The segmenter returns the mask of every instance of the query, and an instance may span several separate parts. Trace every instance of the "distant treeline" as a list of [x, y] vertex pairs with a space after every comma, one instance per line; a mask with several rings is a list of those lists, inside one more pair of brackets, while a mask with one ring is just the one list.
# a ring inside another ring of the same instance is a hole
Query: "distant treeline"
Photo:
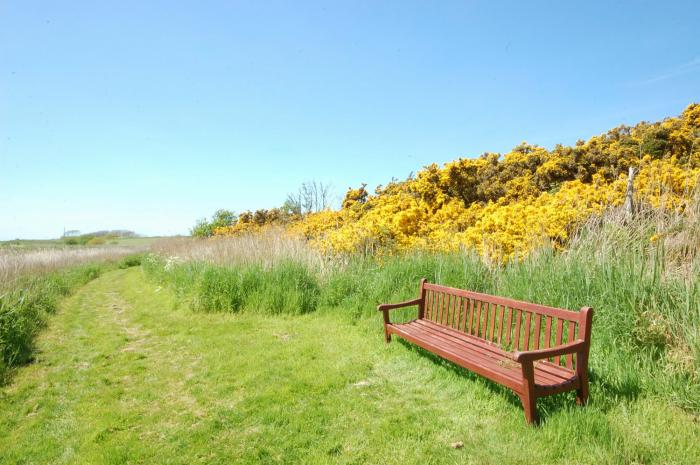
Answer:
[[61, 239], [68, 245], [100, 245], [121, 238], [128, 238], [141, 237], [133, 231], [127, 230], [102, 230], [83, 234], [77, 230], [71, 230], [65, 232]]

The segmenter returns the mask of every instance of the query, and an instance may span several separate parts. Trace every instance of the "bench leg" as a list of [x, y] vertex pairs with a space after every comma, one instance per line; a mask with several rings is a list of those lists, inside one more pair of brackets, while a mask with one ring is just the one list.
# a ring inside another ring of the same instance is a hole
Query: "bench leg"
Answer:
[[579, 380], [579, 387], [576, 391], [576, 400], [578, 405], [584, 405], [588, 402], [589, 393], [587, 353], [579, 353], [576, 357], [576, 369]]
[[587, 403], [589, 396], [589, 389], [587, 376], [582, 376], [580, 381], [581, 385], [576, 391], [576, 401], [578, 405], [584, 405]]
[[538, 422], [538, 417], [536, 407], [536, 397], [533, 393], [529, 393], [527, 392], [520, 396], [523, 405], [525, 416], [526, 422], [529, 424], [534, 424]]
[[536, 398], [534, 375], [534, 369], [533, 362], [527, 360], [522, 363], [523, 377], [523, 387], [522, 394], [520, 394], [520, 398], [523, 405], [526, 421], [529, 425], [538, 422], [536, 406]]
[[388, 329], [388, 326], [390, 323], [389, 317], [388, 310], [383, 310], [384, 327], [385, 335], [385, 340], [387, 344], [391, 342], [391, 335]]

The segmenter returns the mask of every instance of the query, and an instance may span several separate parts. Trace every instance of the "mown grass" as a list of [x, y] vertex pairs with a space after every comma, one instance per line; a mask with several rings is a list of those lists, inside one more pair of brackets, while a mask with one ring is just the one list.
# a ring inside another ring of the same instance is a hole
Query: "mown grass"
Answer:
[[[402, 342], [385, 345], [370, 304], [362, 311], [373, 318], [349, 318], [341, 311], [320, 311], [299, 315], [268, 315], [252, 311], [192, 313], [172, 290], [145, 279], [138, 268], [114, 271], [91, 282], [66, 301], [39, 339], [37, 361], [19, 371], [12, 384], [2, 389], [0, 400], [0, 463], [66, 464], [70, 463], [115, 464], [140, 463], [195, 464], [424, 464], [695, 463], [700, 430], [696, 417], [655, 395], [622, 396], [614, 402], [605, 401], [597, 379], [591, 405], [577, 408], [569, 395], [542, 404], [545, 421], [539, 428], [526, 426], [518, 400], [508, 391]], [[462, 441], [463, 448], [451, 448], [451, 444]], [[453, 278], [461, 279], [455, 267]]]
[[34, 339], [47, 322], [48, 317], [55, 313], [59, 301], [76, 289], [99, 276], [104, 272], [118, 267], [123, 268], [140, 265], [139, 255], [125, 257], [118, 261], [112, 260], [76, 265], [47, 273], [22, 276], [0, 286], [0, 385], [8, 380], [13, 368], [28, 362], [33, 358]]

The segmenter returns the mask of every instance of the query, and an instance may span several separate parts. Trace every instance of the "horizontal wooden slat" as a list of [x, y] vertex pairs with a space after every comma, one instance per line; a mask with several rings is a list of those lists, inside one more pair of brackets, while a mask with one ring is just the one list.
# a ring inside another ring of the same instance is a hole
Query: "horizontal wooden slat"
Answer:
[[[506, 365], [502, 365], [504, 360], [495, 358], [485, 353], [468, 346], [458, 344], [438, 335], [431, 335], [424, 333], [418, 333], [414, 331], [405, 331], [405, 333], [441, 349], [452, 352], [456, 355], [489, 370], [509, 378], [518, 385], [522, 382], [522, 374], [519, 365], [515, 366], [512, 362], [505, 360]], [[535, 384], [543, 387], [550, 386], [556, 386], [569, 383], [574, 375], [568, 372], [566, 376], [561, 376], [557, 373], [552, 373], [551, 369], [542, 369], [536, 365], [535, 370]], [[455, 362], [460, 365], [465, 366], [463, 362]], [[425, 344], [415, 342], [419, 345], [424, 346]], [[398, 335], [403, 337], [403, 333]]]
[[389, 331], [434, 353], [442, 357], [476, 373], [489, 378], [518, 392], [522, 392], [522, 383], [517, 383], [512, 376], [508, 376], [485, 367], [477, 362], [459, 354], [459, 350], [455, 347], [447, 349], [423, 337], [419, 334], [414, 334], [404, 331], [398, 326], [393, 325], [388, 327]]
[[[477, 338], [426, 320], [415, 320], [410, 323], [390, 325], [389, 330], [396, 334], [462, 366], [517, 390], [522, 387], [522, 373], [520, 365], [513, 361], [509, 355], [497, 346]], [[535, 363], [535, 384], [542, 387], [563, 385], [570, 383], [575, 376], [574, 372], [565, 368], [549, 363]], [[499, 378], [497, 381], [494, 376]]]
[[[505, 363], [510, 367], [508, 370], [513, 372], [516, 379], [520, 380], [522, 375], [520, 365], [515, 362], [504, 352], [495, 346], [479, 344], [484, 341], [459, 334], [452, 333], [437, 326], [429, 326], [425, 325], [419, 330], [427, 336], [435, 338], [446, 342], [451, 345], [455, 345], [471, 355], [478, 357], [486, 363], [495, 363], [500, 366]], [[535, 378], [536, 384], [547, 385], [553, 385], [568, 381], [574, 375], [573, 371], [566, 370], [562, 367], [558, 367], [554, 365], [549, 366], [543, 364], [543, 366], [535, 365]], [[412, 323], [401, 325], [405, 330], [415, 333], [414, 328], [406, 329]]]

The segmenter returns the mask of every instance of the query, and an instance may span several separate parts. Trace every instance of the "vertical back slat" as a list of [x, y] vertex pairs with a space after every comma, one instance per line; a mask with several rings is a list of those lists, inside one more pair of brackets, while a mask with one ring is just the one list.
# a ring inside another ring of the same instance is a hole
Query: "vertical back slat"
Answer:
[[460, 298], [461, 306], [462, 310], [461, 311], [462, 315], [461, 318], [460, 331], [462, 332], [466, 332], [466, 328], [468, 313], [468, 308], [469, 299], [465, 298]]
[[439, 312], [440, 294], [439, 292], [435, 292], [434, 298], [433, 301], [433, 312], [431, 320], [437, 322], [439, 318], [438, 315]]
[[447, 326], [449, 326], [450, 320], [451, 303], [452, 295], [446, 292], [445, 297], [445, 309], [443, 317], [443, 321], [441, 321], [441, 323]]
[[475, 302], [474, 299], [469, 299], [469, 306], [468, 325], [467, 332], [468, 334], [472, 334], [473, 321], [474, 311]]
[[524, 341], [524, 346], [523, 346], [525, 351], [530, 350], [529, 344], [530, 342], [531, 320], [531, 312], [526, 312], [525, 322]]
[[498, 315], [497, 320], [498, 324], [497, 333], [497, 343], [500, 344], [502, 339], [503, 323], [504, 312], [504, 308], [502, 305], [498, 306]]
[[459, 310], [458, 305], [459, 301], [459, 297], [455, 295], [452, 302], [452, 320], [450, 326], [451, 328], [455, 328], [456, 329], [458, 321], [459, 321]]
[[436, 317], [434, 321], [439, 322], [441, 321], [442, 317], [442, 308], [444, 296], [444, 293], [438, 291], [437, 296], [437, 304]]
[[513, 341], [515, 350], [520, 350], [520, 330], [522, 314], [522, 311], [518, 309], [514, 309], [514, 312], [516, 312], [515, 331], [514, 337]]
[[[555, 346], [561, 345], [563, 336], [563, 321], [561, 318], [557, 318], [556, 330], [555, 339]], [[561, 361], [562, 359], [560, 355], [559, 357], [555, 357], [554, 362], [560, 365], [561, 365]]]
[[449, 325], [450, 317], [450, 301], [452, 297], [450, 294], [445, 293], [445, 311], [442, 316], [442, 324], [447, 325], [445, 326]]
[[426, 306], [425, 317], [427, 320], [431, 320], [432, 311], [433, 299], [433, 294], [434, 294], [432, 290], [429, 290], [426, 297]]
[[[568, 328], [568, 338], [567, 342], [570, 343], [574, 341], [575, 337], [575, 331], [576, 325], [574, 321], [569, 321]], [[573, 354], [566, 354], [566, 367], [573, 370]]]
[[441, 322], [441, 324], [447, 325], [449, 317], [449, 310], [450, 298], [451, 298], [450, 294], [445, 293], [445, 297], [443, 303], [443, 316]]
[[513, 310], [509, 307], [505, 307], [505, 311], [507, 312], [506, 325], [506, 336], [505, 343], [506, 347], [510, 342], [511, 340], [512, 324], [512, 316]]
[[435, 292], [433, 304], [433, 310], [432, 321], [436, 321], [436, 323], [439, 319], [439, 312], [441, 295], [439, 292]]
[[533, 349], [535, 350], [539, 349], [540, 344], [541, 332], [541, 314], [537, 313], [535, 316], [535, 327], [533, 335], [534, 336]]
[[459, 301], [459, 297], [455, 295], [452, 300], [452, 320], [450, 326], [451, 328], [455, 328], [457, 327], [457, 323], [459, 320], [459, 310], [458, 305]]
[[482, 303], [481, 301], [477, 301], [477, 305], [475, 322], [475, 326], [473, 334], [478, 336], [481, 317], [481, 313]]
[[433, 294], [432, 290], [429, 290], [426, 299], [425, 315], [424, 316], [426, 320], [431, 320], [432, 316], [433, 300]]
[[552, 319], [549, 315], [546, 318], [545, 328], [544, 341], [544, 347], [545, 349], [550, 347], [551, 343], [551, 327]]
[[427, 320], [431, 320], [432, 311], [433, 303], [433, 291], [429, 290], [427, 295], [426, 298], [426, 306], [425, 317]]
[[496, 309], [497, 305], [493, 304], [491, 306], [490, 318], [489, 325], [488, 340], [492, 342], [494, 341], [494, 333], [496, 314]]
[[439, 321], [440, 302], [441, 300], [441, 293], [437, 292], [436, 292], [434, 297], [433, 308], [433, 314], [432, 321], [436, 321], [435, 322]]
[[455, 296], [455, 298], [453, 304], [454, 315], [452, 327], [456, 329], [460, 328], [459, 327], [460, 319], [460, 313], [461, 311], [460, 306], [460, 302], [461, 298], [459, 296]]
[[485, 319], [481, 322], [481, 334], [478, 336], [483, 339], [486, 339], [486, 335], [488, 334], [489, 326], [488, 327], [489, 321], [489, 313], [491, 310], [491, 302], [484, 302], [485, 307], [482, 307], [481, 313]]

